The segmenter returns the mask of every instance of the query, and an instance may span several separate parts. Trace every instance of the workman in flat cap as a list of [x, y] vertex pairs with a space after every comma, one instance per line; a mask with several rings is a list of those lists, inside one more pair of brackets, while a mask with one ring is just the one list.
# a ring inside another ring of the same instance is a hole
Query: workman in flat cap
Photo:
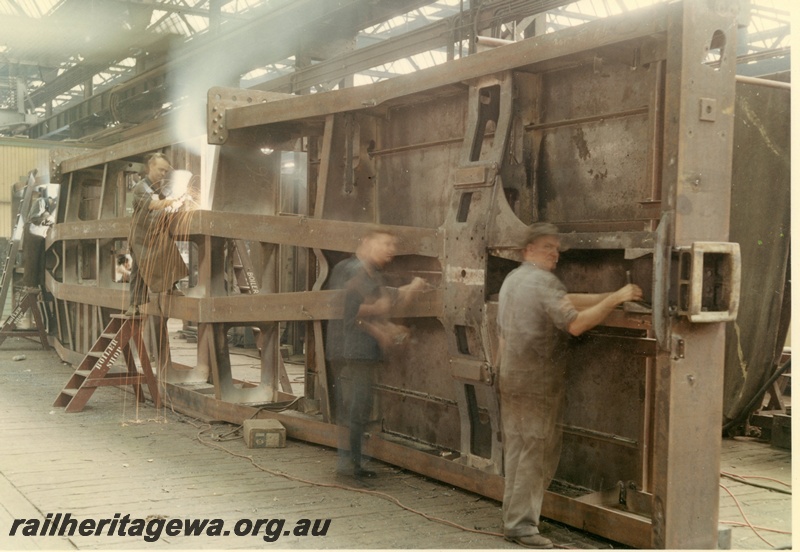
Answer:
[[643, 290], [631, 283], [614, 292], [599, 294], [568, 294], [564, 285], [553, 273], [558, 261], [561, 247], [558, 228], [552, 224], [540, 222], [529, 227], [522, 243], [523, 263], [506, 277], [499, 293], [498, 324], [500, 335], [499, 391], [503, 433], [505, 484], [503, 503], [503, 531], [506, 539], [529, 548], [552, 548], [552, 541], [538, 533], [543, 496], [553, 477], [558, 465], [561, 447], [561, 431], [558, 425], [562, 418], [565, 397], [566, 343], [568, 335], [577, 336], [599, 324], [621, 303], [641, 299]]
[[133, 217], [129, 238], [130, 253], [132, 260], [129, 307], [125, 314], [129, 316], [139, 315], [139, 306], [147, 302], [147, 290], [157, 293], [165, 292], [175, 295], [182, 295], [176, 284], [188, 274], [188, 270], [170, 233], [165, 213], [174, 212], [182, 206], [182, 199], [169, 197], [169, 191], [167, 187], [167, 176], [172, 169], [171, 163], [163, 153], [157, 152], [147, 156], [144, 176], [133, 188]]

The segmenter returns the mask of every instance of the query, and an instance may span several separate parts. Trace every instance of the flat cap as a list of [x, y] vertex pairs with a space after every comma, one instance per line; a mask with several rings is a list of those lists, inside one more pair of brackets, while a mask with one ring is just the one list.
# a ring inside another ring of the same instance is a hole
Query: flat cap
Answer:
[[553, 224], [545, 222], [538, 222], [530, 225], [525, 232], [524, 237], [520, 245], [523, 248], [537, 240], [539, 237], [559, 234], [559, 229]]

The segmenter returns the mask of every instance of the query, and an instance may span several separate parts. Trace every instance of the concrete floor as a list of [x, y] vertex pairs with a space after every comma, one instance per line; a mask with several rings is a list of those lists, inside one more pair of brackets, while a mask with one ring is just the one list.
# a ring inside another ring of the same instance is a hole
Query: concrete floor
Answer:
[[[380, 476], [368, 485], [334, 474], [335, 450], [290, 440], [284, 449], [247, 449], [233, 426], [222, 424], [210, 426], [168, 410], [136, 405], [131, 394], [116, 388], [98, 389], [82, 413], [69, 414], [50, 405], [73, 371], [51, 351], [42, 351], [35, 342], [12, 337], [0, 349], [0, 443], [0, 549], [133, 549], [156, 548], [228, 549], [245, 548], [471, 548], [520, 548], [493, 534], [500, 530], [500, 504], [377, 461], [372, 464]], [[720, 493], [720, 518], [722, 527], [732, 527], [732, 549], [754, 549], [791, 546], [791, 536], [777, 531], [791, 531], [791, 496], [722, 477]], [[153, 520], [219, 518], [231, 532], [228, 536], [163, 536], [152, 544], [134, 536], [7, 536], [15, 518], [44, 520], [47, 514], [61, 512], [79, 519], [125, 517]], [[740, 476], [759, 476], [791, 482], [791, 453], [749, 439], [723, 442], [722, 471]], [[260, 519], [286, 519], [284, 530], [293, 529], [300, 519], [331, 519], [326, 536], [281, 535], [277, 542], [265, 542], [266, 524], [257, 536], [235, 536], [232, 527]], [[545, 528], [560, 548], [624, 548], [618, 545], [548, 521]], [[425, 519], [417, 511], [481, 532], [473, 532]], [[740, 526], [746, 516], [766, 541], [749, 528]], [[770, 486], [783, 487], [779, 482], [754, 480]], [[22, 353], [26, 360], [11, 360]]]

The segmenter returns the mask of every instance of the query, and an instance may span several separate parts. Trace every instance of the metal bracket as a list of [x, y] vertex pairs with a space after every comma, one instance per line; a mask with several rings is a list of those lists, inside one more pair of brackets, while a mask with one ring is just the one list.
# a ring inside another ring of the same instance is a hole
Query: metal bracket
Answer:
[[685, 359], [685, 340], [677, 335], [672, 335], [672, 346], [673, 356], [674, 360]]
[[741, 282], [741, 258], [739, 244], [726, 242], [695, 242], [689, 247], [677, 248], [679, 255], [678, 313], [689, 318], [693, 323], [706, 323], [725, 322], [735, 320], [738, 312]]
[[717, 100], [713, 98], [700, 98], [700, 110], [699, 119], [702, 121], [712, 122], [716, 121], [717, 107]]
[[226, 124], [226, 110], [259, 103], [264, 103], [292, 96], [287, 94], [246, 89], [223, 87], [211, 87], [207, 95], [207, 139], [209, 144], [216, 145], [224, 144], [228, 137], [228, 130]]
[[636, 514], [643, 515], [648, 517], [652, 515], [652, 496], [648, 493], [644, 493], [638, 489], [636, 483], [633, 481], [624, 482], [618, 481], [619, 493], [618, 504], [628, 511]]
[[491, 186], [494, 182], [498, 170], [495, 163], [466, 167], [460, 167], [455, 172], [453, 186], [458, 189], [465, 188], [479, 188]]
[[491, 368], [487, 362], [455, 357], [450, 359], [451, 374], [455, 378], [485, 385], [492, 385], [494, 377]]

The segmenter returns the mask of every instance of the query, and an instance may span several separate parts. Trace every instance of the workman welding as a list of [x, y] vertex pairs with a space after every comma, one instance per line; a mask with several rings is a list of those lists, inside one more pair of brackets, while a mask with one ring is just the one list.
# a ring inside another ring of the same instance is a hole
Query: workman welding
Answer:
[[139, 306], [146, 302], [148, 289], [155, 293], [165, 292], [176, 295], [182, 295], [175, 284], [188, 274], [188, 270], [170, 233], [168, 225], [162, 223], [164, 214], [170, 212], [174, 212], [182, 206], [183, 198], [170, 198], [166, 185], [166, 177], [172, 169], [171, 164], [163, 153], [153, 153], [146, 158], [146, 171], [143, 178], [133, 187], [133, 214], [129, 242], [132, 265], [130, 276], [130, 295], [129, 306], [125, 314], [129, 316], [139, 315]]

